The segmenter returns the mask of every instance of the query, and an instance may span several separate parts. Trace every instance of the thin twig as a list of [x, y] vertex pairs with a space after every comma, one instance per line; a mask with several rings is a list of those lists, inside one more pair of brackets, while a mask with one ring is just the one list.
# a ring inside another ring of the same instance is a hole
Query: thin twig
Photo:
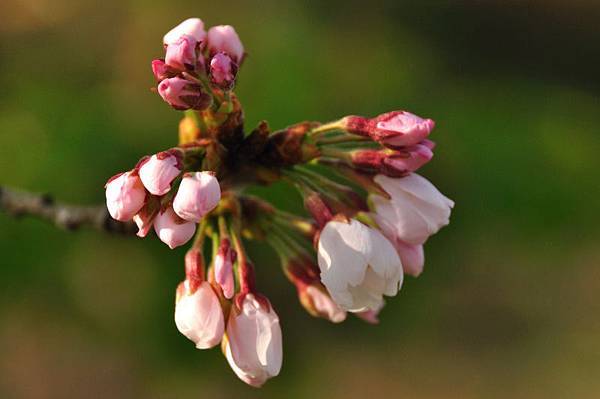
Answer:
[[83, 226], [110, 233], [133, 235], [138, 230], [134, 222], [120, 222], [111, 218], [105, 206], [82, 206], [72, 205], [56, 202], [53, 197], [47, 194], [32, 193], [0, 185], [0, 210], [16, 217], [30, 216], [47, 221], [60, 228], [67, 230], [76, 230]]

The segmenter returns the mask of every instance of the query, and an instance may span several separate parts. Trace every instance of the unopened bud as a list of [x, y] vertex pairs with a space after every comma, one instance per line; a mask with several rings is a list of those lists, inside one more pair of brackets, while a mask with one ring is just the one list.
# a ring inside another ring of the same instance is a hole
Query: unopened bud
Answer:
[[375, 309], [371, 309], [364, 311], [355, 313], [356, 316], [368, 323], [374, 325], [379, 324], [379, 314], [385, 304], [386, 303], [382, 301], [379, 307]]
[[177, 327], [180, 332], [194, 343], [198, 349], [205, 349], [213, 347], [220, 343], [222, 339], [225, 327], [224, 316], [219, 299], [217, 295], [209, 283], [205, 281], [198, 283], [196, 287], [192, 288], [189, 279], [180, 284], [177, 291], [175, 314], [175, 322]]
[[147, 195], [145, 204], [136, 215], [133, 216], [133, 220], [136, 224], [138, 228], [137, 236], [143, 238], [149, 233], [153, 226], [154, 220], [159, 211], [160, 207], [160, 202], [158, 198], [152, 195]]
[[159, 196], [163, 195], [170, 191], [172, 182], [181, 172], [182, 167], [181, 160], [175, 151], [164, 151], [150, 157], [143, 162], [139, 169], [140, 178], [145, 187], [151, 194]]
[[157, 215], [154, 222], [154, 228], [159, 239], [169, 246], [169, 248], [173, 249], [184, 244], [190, 240], [196, 231], [196, 223], [186, 221], [177, 216], [171, 207], [168, 207], [164, 212]]
[[208, 32], [208, 46], [210, 54], [213, 55], [220, 52], [224, 52], [228, 55], [239, 65], [243, 59], [244, 53], [244, 48], [235, 29], [229, 25], [223, 25], [219, 26], [215, 26], [210, 28]]
[[278, 317], [267, 299], [255, 293], [239, 294], [233, 299], [237, 308], [230, 311], [226, 329], [226, 337], [223, 341], [222, 348], [231, 367], [238, 377], [246, 383], [255, 387], [260, 387], [270, 378], [278, 375], [282, 364], [282, 336]]
[[235, 261], [237, 253], [232, 249], [229, 238], [225, 238], [221, 240], [217, 254], [214, 261], [214, 268], [215, 281], [221, 288], [226, 299], [230, 299], [233, 297], [235, 288], [233, 272], [233, 264]]
[[126, 221], [131, 220], [136, 213], [144, 206], [146, 194], [145, 190], [136, 170], [133, 170], [116, 176], [107, 182], [106, 186], [106, 202], [108, 211], [113, 218], [120, 221]]
[[154, 75], [157, 82], [159, 82], [165, 79], [173, 77], [177, 75], [177, 71], [172, 68], [165, 63], [163, 59], [156, 59], [151, 62], [152, 71]]
[[238, 67], [226, 53], [217, 53], [212, 58], [210, 62], [209, 71], [211, 82], [223, 90], [230, 90], [234, 84]]
[[393, 177], [400, 177], [417, 170], [432, 159], [433, 153], [429, 147], [423, 144], [418, 144], [413, 146], [404, 148], [397, 150], [379, 150], [369, 149], [352, 151], [351, 156], [352, 166], [358, 169], [369, 172], [380, 173]]
[[207, 33], [204, 29], [204, 24], [202, 20], [198, 18], [189, 18], [182, 22], [178, 25], [172, 29], [164, 36], [163, 41], [164, 45], [168, 45], [176, 42], [181, 36], [188, 35], [194, 38], [198, 42], [205, 42]]
[[172, 77], [174, 78], [165, 79], [160, 82], [158, 86], [158, 91], [162, 98], [166, 102], [174, 108], [178, 110], [185, 110], [189, 109], [202, 110], [207, 108], [211, 102], [211, 96], [205, 92], [202, 86], [179, 77]]
[[311, 315], [329, 320], [334, 323], [340, 323], [346, 319], [346, 312], [335, 303], [322, 284], [318, 282], [307, 285], [297, 286], [299, 298], [302, 305]]
[[176, 213], [182, 218], [189, 221], [198, 222], [209, 212], [213, 210], [219, 202], [221, 197], [221, 190], [217, 179], [212, 172], [204, 172], [186, 173], [183, 178], [173, 202], [173, 207]]
[[168, 45], [166, 49], [165, 62], [167, 65], [181, 71], [192, 71], [196, 69], [197, 59], [196, 51], [198, 43], [195, 39], [187, 35], [183, 35], [178, 40], [173, 43]]
[[415, 115], [405, 111], [395, 111], [380, 115], [375, 118], [369, 119], [358, 116], [350, 116], [343, 119], [344, 129], [351, 133], [363, 136], [368, 136], [380, 143], [389, 147], [394, 148], [416, 145], [418, 143], [426, 139], [435, 126], [434, 120], [428, 119], [423, 119]]

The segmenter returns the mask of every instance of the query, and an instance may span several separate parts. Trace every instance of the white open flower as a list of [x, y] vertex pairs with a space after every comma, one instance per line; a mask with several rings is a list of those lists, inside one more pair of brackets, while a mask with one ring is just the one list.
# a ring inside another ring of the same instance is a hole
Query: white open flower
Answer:
[[434, 234], [442, 227], [448, 224], [450, 215], [454, 202], [443, 195], [429, 181], [414, 173], [401, 178], [393, 178], [383, 175], [378, 175], [373, 179], [390, 195], [391, 200], [378, 195], [371, 195], [370, 199], [375, 211], [375, 220], [386, 236], [394, 241], [398, 239], [408, 244], [417, 245], [423, 244], [429, 237]]
[[378, 231], [352, 219], [347, 223], [333, 220], [327, 223], [320, 235], [318, 246], [318, 262], [321, 272], [321, 279], [333, 299], [344, 309], [351, 312], [360, 312], [369, 309], [379, 309], [383, 302], [383, 295], [390, 296], [396, 295], [402, 283], [403, 277], [402, 265], [399, 256], [391, 243]]

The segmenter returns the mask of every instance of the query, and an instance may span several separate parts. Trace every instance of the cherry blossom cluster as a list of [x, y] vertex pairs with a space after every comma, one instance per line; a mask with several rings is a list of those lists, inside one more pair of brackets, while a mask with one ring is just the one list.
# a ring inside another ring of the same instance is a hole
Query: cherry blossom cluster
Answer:
[[[163, 37], [165, 57], [151, 62], [159, 94], [173, 109], [185, 111], [179, 126], [178, 146], [141, 159], [133, 169], [115, 176], [106, 183], [107, 208], [113, 219], [136, 222], [140, 238], [153, 231], [170, 249], [192, 242], [184, 258], [185, 278], [176, 289], [175, 323], [179, 331], [201, 350], [220, 345], [224, 355], [237, 377], [256, 388], [280, 373], [283, 355], [281, 326], [273, 305], [257, 288], [253, 264], [243, 244], [247, 240], [266, 241], [279, 256], [284, 276], [295, 286], [300, 304], [312, 315], [337, 323], [344, 321], [349, 313], [376, 324], [385, 298], [397, 295], [405, 275], [418, 276], [424, 270], [424, 243], [448, 222], [454, 203], [439, 192], [429, 181], [414, 172], [432, 159], [435, 144], [428, 139], [435, 123], [405, 111], [390, 112], [371, 118], [351, 115], [329, 123], [304, 121], [273, 132], [264, 120], [255, 129], [245, 130], [242, 106], [232, 90], [246, 52], [233, 27], [217, 26], [205, 31], [203, 22], [196, 17], [182, 22]], [[307, 212], [301, 215], [280, 210], [265, 199], [246, 194], [246, 189], [253, 185], [269, 185], [280, 180], [298, 189]]]

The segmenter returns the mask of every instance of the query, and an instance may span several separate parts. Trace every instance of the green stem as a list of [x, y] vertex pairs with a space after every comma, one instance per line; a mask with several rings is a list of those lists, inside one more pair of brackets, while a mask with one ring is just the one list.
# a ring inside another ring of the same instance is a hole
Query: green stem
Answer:
[[294, 228], [298, 232], [303, 235], [308, 237], [312, 237], [316, 229], [310, 219], [305, 218], [282, 211], [276, 210], [273, 216], [275, 222], [282, 224], [286, 224]]
[[314, 138], [322, 134], [329, 132], [343, 130], [343, 123], [341, 119], [336, 121], [323, 124], [312, 129], [308, 134], [309, 137]]
[[339, 159], [347, 162], [351, 162], [352, 160], [352, 156], [349, 152], [334, 148], [325, 147], [320, 149], [321, 155], [324, 156]]
[[268, 244], [273, 248], [280, 258], [283, 268], [285, 262], [289, 260], [288, 249], [284, 242], [280, 239], [274, 235], [270, 235], [267, 239]]
[[218, 218], [218, 222], [219, 230], [221, 237], [221, 239], [226, 238], [228, 238], [228, 231], [227, 222], [224, 215], [219, 215]]
[[237, 254], [237, 272], [240, 289], [241, 292], [253, 292], [255, 283], [252, 267], [248, 262], [247, 256], [244, 249], [243, 244], [237, 230], [237, 226], [232, 225], [231, 223], [229, 231], [233, 246]]
[[309, 179], [317, 181], [325, 186], [329, 187], [335, 190], [344, 191], [352, 190], [351, 188], [345, 185], [336, 182], [328, 178], [327, 177], [309, 169], [301, 166], [297, 166], [296, 169], [297, 170], [305, 175]]
[[303, 197], [307, 196], [313, 193], [322, 192], [321, 188], [317, 186], [311, 181], [306, 179], [306, 177], [298, 173], [294, 170], [290, 169], [282, 169], [282, 174], [285, 180], [297, 187]]
[[298, 239], [291, 234], [282, 226], [276, 223], [272, 224], [273, 229], [276, 234], [272, 236], [281, 241], [285, 244], [290, 253], [298, 254], [300, 255], [309, 256], [309, 251], [296, 240]]
[[321, 146], [321, 145], [344, 144], [344, 143], [359, 142], [369, 141], [369, 138], [361, 136], [355, 135], [345, 134], [341, 134], [343, 135], [339, 135], [332, 137], [324, 137], [316, 140], [317, 145]]
[[202, 248], [206, 235], [206, 231], [208, 223], [207, 219], [203, 218], [200, 223], [196, 233], [192, 247], [197, 248]]

